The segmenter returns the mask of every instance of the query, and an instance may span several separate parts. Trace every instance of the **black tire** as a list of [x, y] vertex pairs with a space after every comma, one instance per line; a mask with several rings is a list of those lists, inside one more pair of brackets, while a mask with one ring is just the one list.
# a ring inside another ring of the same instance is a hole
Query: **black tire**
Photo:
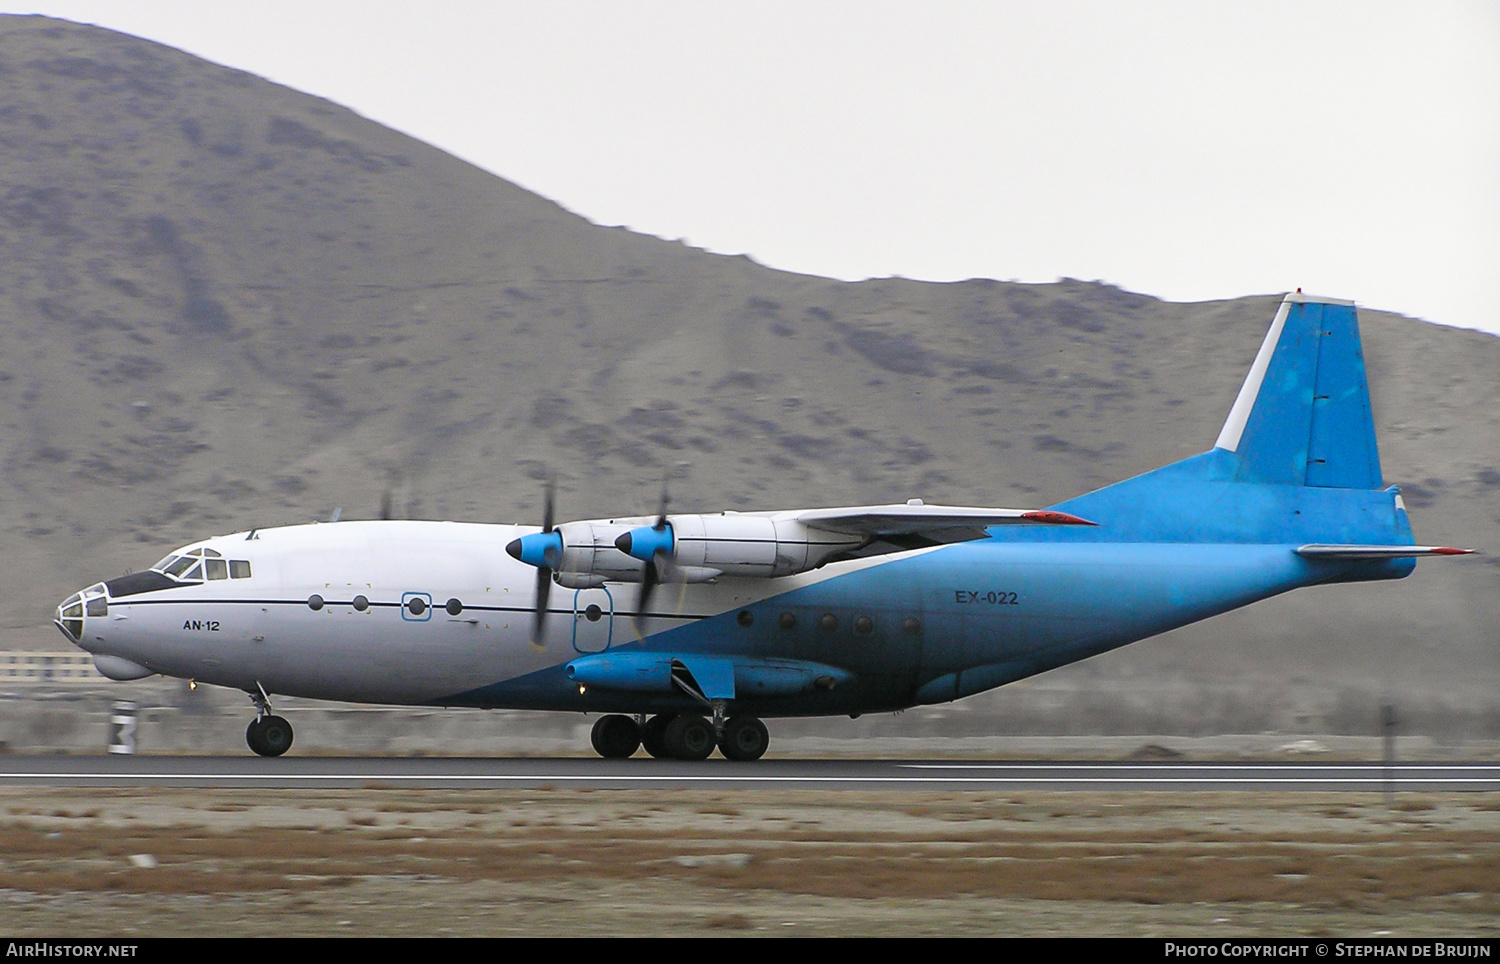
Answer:
[[668, 724], [675, 718], [675, 714], [660, 714], [649, 719], [641, 730], [641, 745], [651, 757], [659, 759], [670, 758], [664, 739], [665, 730]]
[[293, 731], [289, 721], [278, 716], [265, 716], [249, 723], [246, 733], [247, 745], [258, 755], [268, 757], [277, 757], [287, 752], [293, 741]]
[[641, 744], [641, 735], [639, 727], [632, 718], [617, 713], [601, 717], [594, 725], [591, 732], [591, 743], [597, 754], [607, 759], [626, 759], [633, 755]]
[[717, 742], [713, 726], [703, 717], [691, 714], [684, 714], [675, 717], [666, 727], [663, 735], [665, 746], [669, 755], [678, 760], [704, 760], [713, 752]]
[[766, 752], [769, 744], [769, 735], [766, 727], [759, 719], [752, 716], [739, 716], [731, 718], [725, 723], [719, 745], [720, 751], [724, 757], [730, 760], [747, 762], [757, 760]]
[[246, 743], [255, 754], [263, 756], [268, 755], [262, 736], [262, 723], [259, 718], [250, 722], [246, 730]]

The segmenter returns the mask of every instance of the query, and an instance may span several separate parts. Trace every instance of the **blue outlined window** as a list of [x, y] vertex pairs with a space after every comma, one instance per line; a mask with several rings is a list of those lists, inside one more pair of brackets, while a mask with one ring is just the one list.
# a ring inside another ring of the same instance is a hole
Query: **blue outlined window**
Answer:
[[420, 592], [404, 592], [402, 598], [402, 606], [401, 611], [403, 620], [427, 622], [432, 618], [432, 599], [430, 593]]

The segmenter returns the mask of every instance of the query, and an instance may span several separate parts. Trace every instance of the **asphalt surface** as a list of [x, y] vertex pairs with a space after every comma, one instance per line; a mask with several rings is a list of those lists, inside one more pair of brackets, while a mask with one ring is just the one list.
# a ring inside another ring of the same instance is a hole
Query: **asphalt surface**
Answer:
[[691, 763], [642, 758], [620, 761], [577, 759], [314, 757], [259, 758], [249, 755], [222, 757], [154, 756], [15, 756], [0, 758], [0, 786], [248, 787], [358, 789], [386, 786], [438, 788], [531, 788], [564, 787], [591, 789], [666, 788], [957, 790], [1343, 791], [1500, 791], [1500, 764], [1402, 763], [1391, 767], [1359, 762], [1275, 763], [1201, 762], [1145, 763], [1018, 762], [930, 760], [766, 760], [746, 764], [715, 759]]

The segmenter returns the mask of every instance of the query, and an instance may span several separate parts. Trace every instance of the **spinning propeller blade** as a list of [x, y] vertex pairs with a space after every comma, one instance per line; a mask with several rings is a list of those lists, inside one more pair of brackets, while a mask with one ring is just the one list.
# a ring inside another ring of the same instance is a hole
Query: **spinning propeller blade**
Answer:
[[535, 645], [543, 645], [544, 623], [554, 574], [561, 562], [562, 542], [554, 527], [555, 507], [555, 480], [549, 477], [544, 492], [543, 526], [541, 532], [517, 538], [506, 546], [506, 550], [513, 558], [537, 568], [532, 641]]
[[[658, 548], [645, 560], [645, 564], [636, 620], [638, 632], [643, 633], [648, 614], [649, 602], [657, 585], [662, 581], [670, 565], [670, 555], [666, 549]], [[657, 519], [651, 530], [659, 535], [666, 534], [669, 529], [667, 514], [669, 503], [669, 494], [666, 480], [664, 480]], [[623, 550], [628, 552], [629, 546], [628, 540]], [[629, 540], [627, 534], [621, 539]]]
[[[545, 618], [552, 582], [552, 576], [559, 562], [559, 552], [557, 548], [549, 546], [544, 553], [545, 565], [538, 568], [535, 598], [535, 607], [533, 626], [533, 642], [540, 646], [544, 641]], [[549, 476], [545, 488], [542, 534], [551, 534], [554, 530], [555, 502], [555, 480]]]

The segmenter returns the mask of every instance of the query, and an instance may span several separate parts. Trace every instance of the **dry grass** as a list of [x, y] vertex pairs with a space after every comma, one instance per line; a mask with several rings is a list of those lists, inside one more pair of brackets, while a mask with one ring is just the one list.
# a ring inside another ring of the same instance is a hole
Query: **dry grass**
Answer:
[[[641, 796], [538, 791], [473, 795], [465, 792], [396, 790], [350, 794], [308, 794], [295, 801], [252, 791], [162, 792], [148, 798], [98, 791], [87, 807], [37, 806], [50, 791], [9, 791], [0, 831], [0, 889], [15, 895], [180, 895], [258, 902], [275, 893], [321, 906], [373, 885], [394, 891], [396, 903], [436, 888], [530, 893], [558, 888], [616, 888], [646, 901], [660, 888], [685, 888], [711, 903], [794, 901], [935, 903], [1021, 901], [1146, 908], [1279, 906], [1379, 915], [1429, 902], [1491, 929], [1500, 918], [1500, 825], [1491, 798], [1477, 795], [1426, 798], [1391, 811], [1360, 797], [1346, 803], [1308, 796], [1193, 795], [1186, 804], [1144, 794], [1110, 803], [1091, 795], [1044, 794], [997, 801], [978, 795], [748, 794], [707, 801], [686, 793], [644, 807]], [[703, 916], [700, 925], [716, 931], [750, 929], [754, 919], [740, 910]], [[136, 854], [151, 854], [159, 866], [143, 870], [130, 862]]]

